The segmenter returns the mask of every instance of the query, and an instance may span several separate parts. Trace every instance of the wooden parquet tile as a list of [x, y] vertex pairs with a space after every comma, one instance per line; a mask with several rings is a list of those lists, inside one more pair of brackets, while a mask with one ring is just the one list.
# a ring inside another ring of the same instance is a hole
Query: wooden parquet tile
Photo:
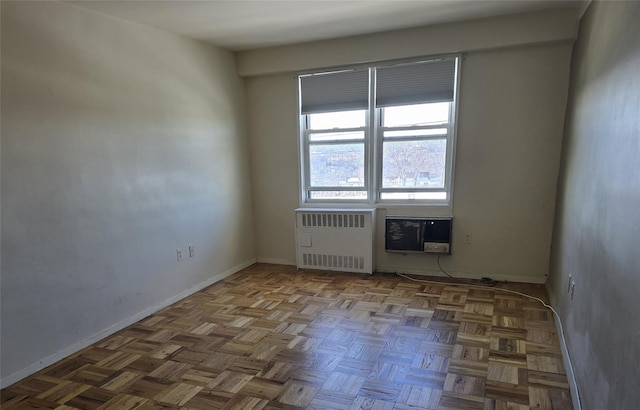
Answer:
[[[552, 314], [537, 302], [492, 288], [482, 289], [448, 283], [418, 283], [391, 274], [366, 275], [299, 271], [289, 266], [256, 264], [223, 280], [1, 391], [1, 409], [140, 409], [390, 409], [572, 409], [571, 399]], [[543, 285], [501, 284], [497, 285], [547, 299]]]

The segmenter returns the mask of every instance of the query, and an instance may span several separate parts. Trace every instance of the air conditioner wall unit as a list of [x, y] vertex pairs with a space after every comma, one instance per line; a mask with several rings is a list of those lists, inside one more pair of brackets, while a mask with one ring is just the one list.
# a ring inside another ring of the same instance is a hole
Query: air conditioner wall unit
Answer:
[[385, 219], [385, 250], [389, 252], [409, 253], [411, 252], [428, 253], [451, 254], [452, 222], [452, 217], [405, 217], [387, 216]]
[[374, 241], [375, 209], [344, 209], [300, 208], [295, 210], [296, 242], [296, 259], [298, 268], [318, 269], [325, 270], [368, 273], [374, 273]]

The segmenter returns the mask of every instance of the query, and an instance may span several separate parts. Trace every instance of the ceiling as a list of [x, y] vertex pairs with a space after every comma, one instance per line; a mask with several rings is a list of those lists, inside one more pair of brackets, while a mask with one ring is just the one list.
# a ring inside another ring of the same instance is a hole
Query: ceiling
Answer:
[[202, 1], [180, 0], [169, 1], [153, 0], [69, 0], [70, 4], [136, 23], [210, 42], [219, 46], [236, 51], [349, 36], [419, 26], [477, 18], [555, 8], [574, 7], [577, 14], [583, 2], [579, 0], [568, 1], [562, 0], [543, 1], [537, 0], [367, 0], [344, 1], [326, 0], [291, 0], [285, 1], [263, 0], [214, 0]]

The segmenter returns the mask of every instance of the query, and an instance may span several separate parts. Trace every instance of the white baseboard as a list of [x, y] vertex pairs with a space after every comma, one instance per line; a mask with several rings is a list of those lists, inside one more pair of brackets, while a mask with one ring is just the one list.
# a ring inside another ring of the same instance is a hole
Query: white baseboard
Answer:
[[140, 312], [126, 318], [78, 342], [44, 358], [24, 368], [5, 377], [0, 380], [0, 388], [3, 389], [57, 362], [62, 359], [75, 353], [132, 324], [137, 322], [166, 307], [239, 271], [257, 262], [256, 259], [252, 258], [224, 272], [216, 274], [210, 278], [155, 305], [149, 307]]
[[290, 265], [295, 266], [296, 262], [294, 261], [283, 259], [268, 258], [258, 257], [257, 260], [258, 263], [274, 264], [285, 265]]
[[[500, 281], [524, 283], [543, 284], [546, 282], [546, 276], [501, 275], [497, 274], [475, 274], [467, 272], [449, 272], [454, 278], [467, 279], [474, 279], [479, 280], [485, 277], [489, 277], [494, 280]], [[443, 277], [447, 276], [439, 270], [435, 269], [419, 269], [392, 267], [377, 266], [374, 271], [384, 273], [401, 273], [410, 275]], [[286, 265], [296, 266], [296, 261], [272, 258], [258, 257], [256, 262], [260, 263]]]
[[[546, 282], [546, 277], [534, 276], [512, 275], [503, 275], [486, 273], [480, 274], [475, 274], [467, 272], [449, 272], [449, 274], [455, 278], [464, 279], [472, 279], [479, 280], [484, 277], [488, 277], [496, 281], [500, 281], [524, 283], [543, 284]], [[447, 277], [444, 273], [439, 270], [433, 269], [416, 269], [392, 267], [384, 267], [378, 266], [375, 270], [376, 272], [387, 273], [401, 273], [411, 275], [442, 277]]]
[[[565, 369], [574, 410], [582, 410], [577, 382], [573, 368], [570, 362], [570, 356], [566, 342], [565, 336], [558, 322], [560, 319], [554, 316], [554, 322], [558, 336], [558, 337], [562, 339], [560, 344], [564, 367]], [[552, 292], [547, 287], [547, 289], [552, 307], [557, 310], [558, 303], [553, 296]]]
[[387, 267], [382, 267], [378, 266], [375, 268], [375, 272], [384, 273], [400, 273], [410, 275], [422, 276], [443, 277], [447, 277], [441, 271], [437, 270], [422, 269], [418, 269]]
[[[565, 342], [560, 344], [561, 345], [561, 349], [564, 367], [565, 369], [568, 382], [574, 410], [581, 410], [580, 402], [579, 400], [577, 384], [574, 372], [572, 367], [569, 363], [569, 353]], [[557, 333], [559, 337], [564, 339], [564, 336], [556, 318], [554, 321], [556, 328]]]

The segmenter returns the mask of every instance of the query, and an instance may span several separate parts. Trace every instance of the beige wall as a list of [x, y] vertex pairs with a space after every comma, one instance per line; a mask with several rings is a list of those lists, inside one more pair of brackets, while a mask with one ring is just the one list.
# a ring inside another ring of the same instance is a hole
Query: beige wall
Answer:
[[335, 39], [252, 50], [237, 53], [238, 73], [243, 76], [252, 76], [338, 66], [343, 65], [438, 54], [477, 51], [510, 47], [515, 47], [576, 39], [577, 21], [577, 8], [569, 8], [509, 15], [427, 26]]
[[[2, 185], [1, 366], [3, 386], [46, 365], [194, 290], [254, 260], [247, 139], [245, 130], [243, 81], [237, 76], [233, 54], [205, 44], [53, 2], [1, 2], [2, 11], [2, 150], [1, 167]], [[195, 258], [188, 258], [187, 245], [195, 246]], [[177, 263], [176, 251], [180, 247], [186, 257]]]
[[[565, 11], [492, 19], [253, 52], [237, 54], [238, 68], [231, 53], [205, 44], [53, 2], [1, 2], [2, 23], [1, 174], [2, 239], [1, 258], [2, 387], [254, 260], [294, 263], [293, 209], [299, 205], [295, 76], [292, 69], [465, 50], [453, 209], [404, 208], [379, 211], [379, 231], [385, 213], [421, 215], [454, 214], [454, 255], [442, 257], [442, 265], [456, 275], [542, 282], [547, 269], [548, 253], [571, 40], [575, 33], [574, 19]], [[379, 234], [377, 263], [382, 269], [434, 274], [435, 257], [385, 255]], [[473, 235], [473, 244], [460, 243], [465, 232]], [[187, 245], [195, 245], [196, 257], [187, 257]], [[180, 248], [186, 259], [177, 263], [174, 252]], [[246, 88], [236, 72], [247, 73]]]
[[294, 218], [293, 211], [298, 205], [298, 156], [296, 110], [297, 110], [296, 83], [294, 74], [246, 78], [246, 89], [252, 172], [254, 225], [255, 235], [256, 255], [259, 261], [277, 263], [292, 263], [295, 259]]
[[[441, 257], [441, 265], [455, 275], [466, 277], [490, 276], [496, 279], [544, 283], [548, 270], [549, 254], [565, 107], [567, 95], [571, 40], [561, 40], [540, 45], [541, 38], [530, 38], [530, 45], [493, 48], [465, 53], [462, 65], [461, 94], [454, 185], [453, 210], [417, 207], [378, 210], [377, 266], [379, 270], [437, 274], [435, 256], [389, 254], [384, 252], [383, 219], [385, 214], [438, 215], [454, 213], [453, 255]], [[259, 260], [295, 262], [293, 211], [299, 204], [295, 74], [285, 73], [247, 77], [247, 92], [254, 189], [254, 215], [256, 222], [256, 252]], [[344, 55], [352, 42], [335, 40], [323, 53]], [[280, 66], [289, 66], [289, 62], [278, 47], [273, 54], [260, 50], [258, 56], [281, 57]], [[420, 37], [405, 37], [402, 42], [420, 43]], [[467, 232], [472, 235], [472, 243], [464, 245], [462, 239]], [[374, 35], [369, 41], [380, 46], [380, 35]], [[244, 59], [258, 65], [250, 54], [240, 54]], [[291, 56], [293, 66], [298, 63], [298, 53]], [[474, 32], [465, 32], [467, 38], [474, 38]]]
[[[547, 284], [552, 302], [562, 317], [584, 410], [616, 409], [625, 410], [637, 409], [640, 402], [640, 299], [638, 295], [640, 288], [640, 49], [640, 2], [593, 2], [582, 20], [572, 62], [570, 94], [552, 252], [551, 276]], [[567, 292], [570, 274], [575, 282], [573, 301]]]

